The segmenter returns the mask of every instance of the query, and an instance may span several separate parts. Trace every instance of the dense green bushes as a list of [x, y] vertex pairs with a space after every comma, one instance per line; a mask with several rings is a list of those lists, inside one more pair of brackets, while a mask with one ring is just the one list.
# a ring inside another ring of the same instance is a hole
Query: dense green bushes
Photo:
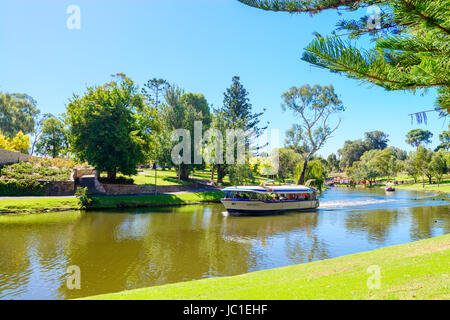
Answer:
[[0, 180], [0, 196], [40, 196], [45, 195], [45, 191], [49, 183], [41, 183], [37, 181], [33, 180]]
[[21, 162], [5, 166], [1, 170], [1, 177], [4, 179], [29, 180], [63, 181], [68, 180], [72, 163], [65, 163], [62, 161], [53, 160], [53, 161], [42, 158], [36, 158], [29, 162]]

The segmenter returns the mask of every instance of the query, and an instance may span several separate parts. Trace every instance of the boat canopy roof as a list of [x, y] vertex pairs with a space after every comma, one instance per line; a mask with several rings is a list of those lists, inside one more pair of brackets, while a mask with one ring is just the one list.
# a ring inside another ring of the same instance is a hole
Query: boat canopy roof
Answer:
[[283, 186], [264, 186], [266, 187], [258, 186], [240, 186], [228, 187], [221, 190], [224, 192], [242, 192], [265, 193], [303, 193], [312, 192], [316, 191], [313, 188], [301, 185], [285, 185]]

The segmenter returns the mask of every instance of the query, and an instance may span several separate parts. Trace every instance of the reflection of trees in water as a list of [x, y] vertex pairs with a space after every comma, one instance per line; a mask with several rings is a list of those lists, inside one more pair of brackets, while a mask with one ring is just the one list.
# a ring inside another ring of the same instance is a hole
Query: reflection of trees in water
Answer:
[[291, 263], [302, 263], [322, 259], [326, 259], [329, 255], [325, 243], [319, 239], [315, 232], [318, 224], [319, 214], [313, 213], [299, 214], [299, 228], [303, 233], [288, 233], [285, 240], [286, 254]]
[[364, 211], [360, 213], [355, 213], [347, 214], [345, 221], [345, 228], [352, 233], [366, 233], [369, 242], [373, 240], [380, 243], [385, 241], [389, 234], [390, 230], [393, 225], [397, 223], [398, 219], [398, 212], [395, 210], [385, 210], [381, 211]]
[[418, 240], [428, 238], [432, 236], [434, 228], [442, 228], [445, 234], [450, 232], [450, 206], [436, 206], [434, 207], [430, 206], [428, 207], [418, 207], [408, 208], [411, 214], [412, 224], [411, 222], [410, 232], [412, 240]]
[[[48, 219], [48, 221], [43, 223], [26, 221], [30, 217], [17, 217], [19, 223], [5, 224], [0, 224], [0, 298], [3, 292], [9, 292], [10, 297], [25, 298], [57, 298], [54, 292], [62, 281], [67, 267], [65, 263], [65, 248], [70, 238], [69, 234], [72, 224], [72, 220], [60, 221], [52, 221], [51, 215], [58, 215], [51, 212], [51, 214], [42, 214], [42, 220]], [[36, 288], [42, 287], [43, 291], [42, 294], [36, 294], [31, 296], [27, 295], [21, 296], [29, 287]], [[67, 213], [67, 215], [73, 215], [75, 220], [80, 216], [76, 213]]]
[[213, 212], [208, 208], [191, 206], [189, 211], [175, 209], [176, 213], [123, 214], [117, 213], [91, 213], [83, 218], [76, 226], [68, 251], [70, 264], [80, 265], [82, 276], [82, 292], [67, 291], [63, 285], [60, 289], [71, 297], [117, 291], [134, 288], [201, 278], [207, 276], [240, 274], [249, 271], [251, 243], [240, 243], [224, 240], [221, 236], [223, 217], [219, 212]]
[[325, 245], [315, 234], [315, 230], [317, 226], [319, 214], [308, 212], [300, 212], [298, 213], [253, 217], [252, 216], [232, 217], [228, 218], [224, 223], [223, 233], [225, 237], [235, 239], [235, 241], [241, 241], [245, 239], [258, 239], [263, 246], [267, 246], [267, 240], [271, 237], [278, 235], [285, 237], [285, 247], [286, 257], [293, 263], [298, 263], [326, 258], [328, 255]]

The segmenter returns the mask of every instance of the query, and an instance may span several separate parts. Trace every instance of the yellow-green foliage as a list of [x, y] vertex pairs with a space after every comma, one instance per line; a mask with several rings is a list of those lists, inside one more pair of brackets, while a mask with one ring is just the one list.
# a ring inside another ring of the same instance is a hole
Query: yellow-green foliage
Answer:
[[0, 131], [0, 149], [5, 149], [11, 151], [25, 151], [30, 148], [30, 137], [27, 135], [23, 134], [23, 132], [19, 131], [16, 136], [12, 138], [9, 138], [5, 137]]

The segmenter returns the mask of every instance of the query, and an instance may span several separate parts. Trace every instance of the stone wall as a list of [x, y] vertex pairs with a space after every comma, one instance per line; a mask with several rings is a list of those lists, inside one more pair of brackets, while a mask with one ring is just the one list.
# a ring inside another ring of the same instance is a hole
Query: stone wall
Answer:
[[19, 152], [16, 152], [3, 149], [0, 149], [0, 165], [16, 163], [22, 161], [26, 162], [29, 161], [30, 156]]
[[65, 196], [74, 195], [75, 191], [75, 185], [74, 181], [52, 181], [46, 183], [50, 183], [49, 184], [46, 190], [45, 195], [48, 196]]
[[[149, 194], [155, 194], [155, 186], [141, 185], [115, 184], [102, 184], [105, 190], [107, 195], [126, 195]], [[184, 185], [162, 186], [157, 186], [157, 193], [162, 193], [187, 191], [196, 188], [199, 186], [198, 184], [194, 184], [190, 185]]]
[[69, 180], [76, 180], [82, 177], [83, 176], [90, 175], [94, 175], [98, 177], [98, 173], [94, 168], [90, 167], [91, 168], [76, 168], [72, 169], [71, 176], [70, 174]]

